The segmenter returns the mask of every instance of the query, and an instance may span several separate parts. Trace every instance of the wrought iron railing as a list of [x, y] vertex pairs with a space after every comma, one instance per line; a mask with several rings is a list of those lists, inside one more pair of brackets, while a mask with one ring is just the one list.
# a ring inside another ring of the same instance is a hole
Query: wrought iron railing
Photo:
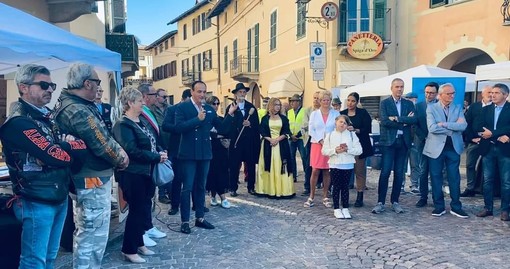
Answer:
[[259, 58], [257, 57], [252, 56], [250, 57], [241, 55], [236, 58], [232, 59], [230, 62], [230, 73], [231, 77], [234, 77], [245, 74], [258, 74], [259, 72]]
[[503, 23], [510, 23], [510, 0], [504, 0], [502, 5], [501, 8], [501, 13], [503, 17]]

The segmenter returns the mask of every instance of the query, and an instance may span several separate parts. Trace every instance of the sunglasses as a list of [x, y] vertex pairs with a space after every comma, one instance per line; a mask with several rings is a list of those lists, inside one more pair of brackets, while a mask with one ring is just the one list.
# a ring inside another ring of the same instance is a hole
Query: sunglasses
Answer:
[[38, 81], [40, 82], [24, 83], [27, 85], [39, 85], [42, 90], [48, 90], [50, 86], [53, 89], [51, 90], [56, 90], [56, 86], [58, 86], [54, 83], [51, 83], [43, 81]]
[[158, 95], [158, 97], [160, 97], [164, 99], [165, 99], [169, 96], [163, 95], [165, 96]]
[[159, 94], [155, 93], [147, 93], [146, 95], [151, 96], [155, 96]]
[[96, 82], [96, 83], [99, 87], [101, 83], [101, 80], [99, 79], [92, 79], [88, 78], [90, 79], [86, 79], [90, 81]]
[[212, 104], [216, 106], [220, 105], [220, 102], [215, 102]]

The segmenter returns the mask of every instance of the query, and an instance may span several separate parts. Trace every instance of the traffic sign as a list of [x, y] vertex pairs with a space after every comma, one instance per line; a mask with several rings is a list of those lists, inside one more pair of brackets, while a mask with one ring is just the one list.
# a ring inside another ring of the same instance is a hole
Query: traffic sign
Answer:
[[336, 19], [338, 17], [339, 9], [337, 4], [333, 2], [327, 2], [322, 6], [321, 11], [322, 18], [323, 18], [327, 21], [331, 21]]
[[313, 69], [313, 81], [323, 81], [324, 79], [324, 69]]
[[327, 65], [326, 54], [326, 43], [324, 42], [310, 42], [310, 68], [313, 69], [325, 69]]

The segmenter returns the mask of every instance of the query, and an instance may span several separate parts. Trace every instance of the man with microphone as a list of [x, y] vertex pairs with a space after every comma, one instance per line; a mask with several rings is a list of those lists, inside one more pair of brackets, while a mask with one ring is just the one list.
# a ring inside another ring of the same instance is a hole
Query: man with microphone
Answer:
[[229, 112], [231, 106], [238, 106], [234, 113], [234, 118], [230, 127], [229, 136], [231, 140], [229, 151], [230, 164], [229, 169], [230, 169], [229, 176], [231, 196], [236, 197], [237, 195], [239, 175], [241, 164], [244, 160], [245, 165], [244, 169], [247, 176], [246, 180], [248, 183], [248, 193], [255, 194], [255, 166], [258, 161], [260, 150], [259, 117], [253, 104], [245, 100], [246, 95], [250, 88], [241, 83], [237, 83], [235, 89], [231, 91], [235, 96], [235, 101], [226, 108]]
[[195, 226], [206, 229], [215, 229], [213, 225], [204, 219], [205, 197], [205, 187], [212, 153], [210, 131], [214, 127], [218, 130], [223, 130], [230, 127], [234, 112], [238, 107], [235, 105], [231, 106], [223, 121], [217, 116], [215, 110], [210, 106], [205, 103], [205, 96], [207, 89], [206, 83], [200, 81], [196, 81], [192, 84], [191, 95], [191, 99], [183, 102], [176, 107], [175, 114], [175, 121], [176, 129], [181, 135], [181, 139], [177, 157], [179, 162], [182, 179], [182, 185], [180, 209], [181, 215], [181, 232], [187, 234], [191, 233], [189, 222], [190, 220], [190, 202], [191, 192], [194, 192], [194, 201], [196, 210], [195, 215]]

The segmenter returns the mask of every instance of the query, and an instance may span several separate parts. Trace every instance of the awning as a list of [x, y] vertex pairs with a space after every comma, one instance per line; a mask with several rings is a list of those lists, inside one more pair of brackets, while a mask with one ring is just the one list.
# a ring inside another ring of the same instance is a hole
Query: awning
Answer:
[[106, 71], [121, 71], [121, 54], [109, 50], [83, 38], [77, 36], [67, 31], [10, 6], [0, 3], [0, 74], [10, 73], [16, 71], [20, 65], [31, 63], [43, 65], [49, 69], [54, 70], [67, 67], [71, 62], [82, 62], [87, 63]]
[[295, 94], [301, 95], [304, 91], [304, 68], [299, 68], [301, 69], [296, 69], [282, 74], [276, 77], [270, 84], [268, 90], [268, 96], [271, 97], [281, 98], [290, 97]]
[[476, 69], [476, 80], [478, 81], [493, 80], [509, 80], [510, 78], [510, 61], [505, 61], [507, 62], [500, 62], [492, 64], [482, 65], [477, 66]]
[[388, 67], [386, 61], [381, 61], [368, 60], [364, 61], [337, 61], [337, 67], [338, 72], [337, 81], [337, 87], [342, 88], [360, 84], [376, 79], [387, 76], [388, 74]]

